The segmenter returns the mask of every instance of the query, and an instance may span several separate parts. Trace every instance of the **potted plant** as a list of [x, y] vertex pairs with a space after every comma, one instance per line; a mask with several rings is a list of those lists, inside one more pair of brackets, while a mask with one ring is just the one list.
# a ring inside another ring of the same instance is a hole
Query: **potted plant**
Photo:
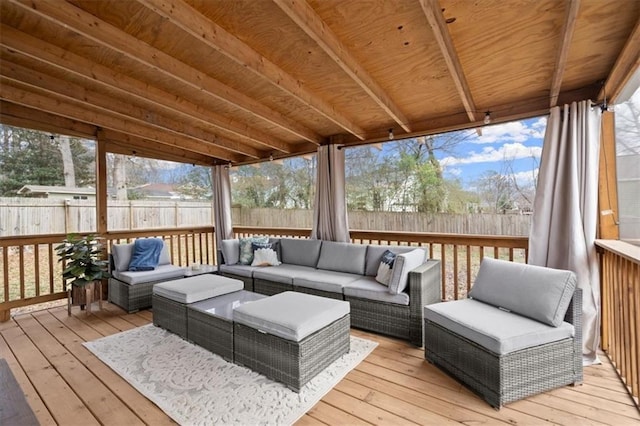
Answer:
[[93, 234], [82, 236], [75, 234], [69, 234], [63, 242], [55, 248], [60, 262], [66, 261], [62, 276], [66, 283], [66, 289], [69, 294], [69, 313], [71, 305], [80, 305], [82, 309], [97, 297], [100, 301], [102, 285], [101, 280], [110, 277], [108, 270], [108, 261], [102, 259], [102, 242]]

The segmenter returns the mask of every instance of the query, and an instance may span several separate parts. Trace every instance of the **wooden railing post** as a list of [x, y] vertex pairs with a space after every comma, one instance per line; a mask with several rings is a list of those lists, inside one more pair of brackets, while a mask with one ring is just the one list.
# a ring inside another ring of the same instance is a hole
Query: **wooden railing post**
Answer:
[[601, 260], [602, 338], [601, 346], [611, 361], [635, 402], [639, 404], [640, 390], [640, 344], [638, 340], [640, 332], [640, 248], [618, 240], [595, 240]]
[[605, 112], [602, 114], [600, 155], [599, 162], [599, 188], [598, 205], [599, 217], [598, 238], [603, 239], [615, 240], [619, 239], [619, 216], [617, 192], [616, 162], [615, 139], [615, 117], [614, 112]]

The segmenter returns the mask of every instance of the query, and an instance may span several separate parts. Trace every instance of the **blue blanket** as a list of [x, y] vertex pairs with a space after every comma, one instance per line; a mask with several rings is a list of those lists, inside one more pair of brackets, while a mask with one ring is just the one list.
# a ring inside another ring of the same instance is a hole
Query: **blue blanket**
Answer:
[[158, 265], [160, 255], [164, 245], [162, 239], [156, 238], [144, 238], [135, 240], [133, 252], [129, 265], [129, 271], [147, 271], [154, 270]]

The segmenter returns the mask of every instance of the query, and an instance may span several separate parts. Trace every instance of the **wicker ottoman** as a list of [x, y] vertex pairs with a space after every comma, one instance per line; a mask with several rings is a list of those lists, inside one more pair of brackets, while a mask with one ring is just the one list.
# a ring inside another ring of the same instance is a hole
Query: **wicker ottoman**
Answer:
[[266, 298], [268, 296], [260, 294], [242, 290], [194, 303], [187, 306], [187, 339], [192, 342], [208, 350], [221, 356], [229, 361], [233, 361], [234, 336], [233, 331], [233, 309], [246, 303]]
[[297, 392], [309, 381], [350, 349], [350, 308], [348, 302], [295, 292], [286, 292], [237, 307], [233, 312], [234, 326], [234, 362], [243, 365], [272, 379], [283, 383]]
[[193, 303], [225, 294], [242, 290], [243, 286], [242, 281], [216, 275], [207, 274], [156, 284], [153, 288], [152, 305], [154, 325], [158, 326], [187, 339], [187, 305]]

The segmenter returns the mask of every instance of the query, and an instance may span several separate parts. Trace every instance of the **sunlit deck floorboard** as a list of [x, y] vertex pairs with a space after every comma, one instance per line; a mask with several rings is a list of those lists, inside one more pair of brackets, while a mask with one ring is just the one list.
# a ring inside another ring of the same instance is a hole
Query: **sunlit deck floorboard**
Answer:
[[[345, 378], [298, 422], [302, 425], [329, 424], [480, 424], [562, 424], [566, 425], [599, 424], [619, 425], [640, 424], [640, 414], [606, 357], [602, 356], [604, 364], [586, 368], [584, 386], [566, 387], [510, 404], [498, 412], [468, 390], [424, 360], [422, 351], [404, 342], [353, 329], [352, 334], [377, 341], [379, 345], [371, 355]], [[89, 316], [75, 307], [72, 316], [67, 316], [66, 308], [59, 307], [18, 315], [6, 323], [0, 323], [0, 357], [5, 358], [41, 424], [163, 425], [174, 423], [163, 412], [84, 348], [81, 343], [150, 323], [152, 319], [151, 310], [128, 315], [114, 305], [103, 303], [103, 310]]]

